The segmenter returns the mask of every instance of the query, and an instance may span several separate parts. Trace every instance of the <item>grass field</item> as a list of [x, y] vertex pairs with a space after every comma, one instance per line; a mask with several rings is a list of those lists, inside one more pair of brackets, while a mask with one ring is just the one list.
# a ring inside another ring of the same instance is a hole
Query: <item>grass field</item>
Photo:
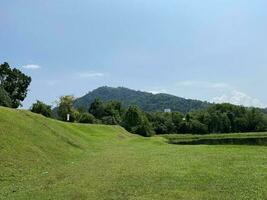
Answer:
[[[267, 147], [263, 146], [231, 145], [176, 145], [168, 144], [166, 139], [162, 137], [144, 138], [130, 134], [120, 127], [112, 126], [69, 124], [50, 119], [25, 111], [0, 108], [0, 199], [92, 199], [96, 200], [103, 199], [125, 200], [190, 199], [235, 199], [245, 199], [252, 200], [267, 199]], [[261, 136], [266, 134], [261, 132]]]

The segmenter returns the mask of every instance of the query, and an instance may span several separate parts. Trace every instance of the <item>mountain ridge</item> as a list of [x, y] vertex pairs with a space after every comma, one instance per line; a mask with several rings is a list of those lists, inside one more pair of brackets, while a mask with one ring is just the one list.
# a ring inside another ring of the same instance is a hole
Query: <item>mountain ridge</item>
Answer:
[[136, 105], [145, 111], [150, 112], [164, 111], [164, 109], [170, 109], [173, 111], [177, 111], [182, 113], [186, 113], [191, 111], [198, 110], [208, 107], [213, 104], [203, 101], [191, 99], [188, 99], [169, 94], [163, 93], [155, 94], [138, 90], [135, 90], [124, 87], [113, 87], [103, 86], [98, 88], [75, 100], [74, 105], [77, 108], [81, 108], [88, 109], [90, 105], [94, 100], [98, 98], [104, 102], [113, 100], [120, 101], [124, 107], [128, 107], [130, 105]]

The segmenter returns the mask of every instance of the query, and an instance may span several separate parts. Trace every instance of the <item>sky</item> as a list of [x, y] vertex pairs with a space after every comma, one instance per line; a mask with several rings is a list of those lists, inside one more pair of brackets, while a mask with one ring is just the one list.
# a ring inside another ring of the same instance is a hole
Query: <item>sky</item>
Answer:
[[267, 81], [267, 0], [261, 0], [150, 0], [15, 0], [0, 0], [0, 63], [7, 62], [13, 67], [18, 68], [33, 78], [29, 91], [28, 96], [23, 103], [23, 108], [29, 108], [37, 99], [53, 105], [60, 96], [72, 94], [79, 97], [100, 86], [121, 86], [143, 91], [147, 91], [155, 93], [167, 93], [182, 97], [203, 100], [211, 102], [227, 102], [249, 106], [267, 107], [267, 93], [266, 89]]

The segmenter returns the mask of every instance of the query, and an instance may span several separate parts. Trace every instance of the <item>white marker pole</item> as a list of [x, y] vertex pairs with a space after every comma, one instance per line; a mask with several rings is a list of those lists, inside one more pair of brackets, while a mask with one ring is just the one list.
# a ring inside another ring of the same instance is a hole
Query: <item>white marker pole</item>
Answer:
[[70, 114], [67, 114], [67, 120], [69, 123], [70, 119]]

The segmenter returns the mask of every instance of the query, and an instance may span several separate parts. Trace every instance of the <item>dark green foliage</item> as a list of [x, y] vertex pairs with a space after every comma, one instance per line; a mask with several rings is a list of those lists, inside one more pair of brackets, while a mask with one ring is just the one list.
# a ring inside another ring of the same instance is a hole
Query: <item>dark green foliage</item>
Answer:
[[121, 123], [121, 118], [124, 112], [124, 111], [120, 102], [114, 101], [109, 101], [111, 102], [104, 103], [104, 110], [105, 116], [102, 117], [102, 120], [104, 124], [116, 125]]
[[176, 118], [176, 124], [174, 122], [173, 118], [176, 117], [175, 113], [166, 113], [159, 112], [155, 113], [152, 113], [148, 114], [148, 118], [152, 123], [153, 128], [156, 133], [159, 134], [170, 134], [175, 132], [178, 128], [176, 125], [178, 125], [178, 127], [180, 122], [178, 122]]
[[153, 135], [153, 131], [151, 126], [145, 114], [136, 106], [130, 106], [126, 112], [124, 116], [122, 124], [126, 130], [132, 133], [137, 134], [144, 136], [149, 136]]
[[208, 133], [220, 133], [241, 132], [248, 132], [261, 131], [265, 131], [267, 127], [267, 123], [265, 118], [264, 113], [262, 113], [260, 109], [254, 108], [246, 108], [242, 106], [237, 106], [224, 103], [226, 104], [219, 104], [212, 106], [205, 110], [198, 112], [193, 113], [194, 118], [204, 124], [208, 127]]
[[[101, 123], [111, 125], [122, 125], [127, 130], [132, 133], [144, 136], [150, 136], [154, 134], [197, 134], [220, 133], [243, 132], [254, 132], [265, 131], [267, 128], [267, 117], [260, 109], [252, 108], [247, 108], [230, 104], [215, 104], [205, 109], [188, 113], [184, 115], [178, 112], [167, 113], [161, 112], [145, 112], [138, 108], [138, 106], [129, 106], [126, 113], [121, 103], [116, 101], [104, 102], [99, 99], [95, 99], [89, 107], [89, 112], [95, 117], [94, 122], [97, 123]], [[71, 102], [67, 107], [70, 114], [73, 112], [73, 120], [78, 119], [75, 109], [73, 107], [73, 98]], [[82, 108], [80, 112], [84, 112]], [[65, 112], [64, 117], [67, 112]], [[58, 110], [60, 110], [59, 106]]]
[[190, 133], [195, 134], [206, 134], [208, 133], [208, 129], [206, 125], [202, 123], [197, 120], [193, 120], [188, 123], [189, 127]]
[[11, 100], [12, 105], [10, 105], [14, 108], [18, 108], [21, 104], [22, 101], [26, 98], [27, 94], [28, 88], [31, 82], [31, 77], [27, 76], [19, 70], [15, 68], [11, 69], [8, 63], [5, 63], [0, 65], [0, 84], [2, 88], [6, 91]]
[[104, 118], [103, 116], [101, 120], [103, 124], [110, 125], [115, 125], [119, 124], [115, 118], [114, 116], [104, 116]]
[[182, 113], [186, 113], [192, 111], [202, 109], [207, 107], [212, 104], [205, 102], [181, 98], [172, 95], [164, 94], [155, 94], [145, 92], [137, 91], [121, 87], [117, 88], [107, 87], [101, 87], [97, 89], [76, 100], [75, 101], [74, 105], [77, 109], [79, 107], [83, 107], [88, 110], [91, 103], [93, 103], [96, 99], [100, 99], [104, 102], [114, 101], [113, 100], [121, 102], [123, 107], [126, 108], [131, 105], [135, 105], [144, 111], [149, 112], [162, 112], [164, 109], [169, 108], [173, 111], [177, 111]]
[[105, 117], [105, 110], [103, 102], [99, 99], [95, 99], [91, 104], [89, 108], [89, 113], [90, 113], [96, 117], [97, 119], [101, 119], [104, 115]]
[[35, 113], [42, 114], [43, 116], [50, 117], [52, 116], [52, 112], [51, 107], [50, 105], [46, 105], [46, 104], [42, 102], [37, 100], [37, 102], [33, 104], [30, 110]]
[[78, 119], [78, 122], [81, 123], [86, 123], [93, 124], [95, 122], [95, 118], [92, 114], [88, 113], [81, 113]]
[[89, 113], [90, 113], [95, 116], [96, 119], [101, 120], [104, 124], [117, 125], [121, 123], [121, 116], [122, 116], [124, 111], [122, 107], [120, 102], [114, 101], [107, 102], [105, 103], [103, 102], [99, 99], [95, 99], [93, 103], [90, 105], [89, 109]]
[[0, 88], [0, 106], [8, 107], [12, 107], [12, 102], [7, 92], [1, 87]]
[[228, 104], [216, 104], [204, 110], [189, 113], [184, 116], [179, 113], [148, 113], [147, 115], [150, 122], [152, 123], [154, 131], [158, 134], [170, 134], [174, 133], [183, 134], [187, 133], [194, 134], [222, 133], [241, 132], [254, 132], [265, 131], [267, 128], [267, 118], [265, 114], [259, 109], [255, 108], [245, 108], [245, 107]]

